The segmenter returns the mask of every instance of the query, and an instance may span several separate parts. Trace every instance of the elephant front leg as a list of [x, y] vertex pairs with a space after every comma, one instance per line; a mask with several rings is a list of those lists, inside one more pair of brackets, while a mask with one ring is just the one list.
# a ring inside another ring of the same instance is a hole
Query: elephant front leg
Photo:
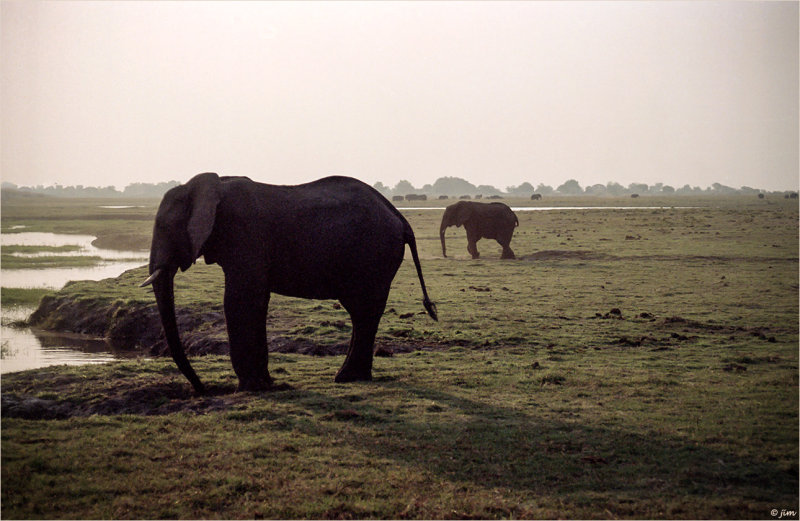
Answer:
[[269, 299], [269, 292], [264, 289], [265, 285], [260, 284], [248, 279], [243, 280], [226, 276], [224, 304], [232, 364], [239, 381], [238, 391], [258, 391], [270, 389], [272, 381], [268, 371], [268, 355], [266, 335], [266, 322]]
[[477, 248], [477, 242], [480, 238], [480, 235], [473, 231], [467, 229], [467, 240], [468, 242], [467, 249], [473, 259], [479, 259], [480, 255]]

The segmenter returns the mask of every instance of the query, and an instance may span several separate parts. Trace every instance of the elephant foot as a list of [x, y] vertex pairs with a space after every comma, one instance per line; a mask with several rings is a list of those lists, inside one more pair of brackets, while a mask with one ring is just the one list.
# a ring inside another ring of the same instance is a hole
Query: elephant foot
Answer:
[[504, 248], [502, 250], [501, 259], [516, 259], [516, 257], [512, 249], [509, 246], [500, 245]]
[[345, 383], [357, 381], [372, 381], [372, 376], [371, 371], [359, 371], [344, 367], [340, 369], [335, 378], [335, 383]]
[[240, 379], [238, 389], [239, 392], [255, 392], [268, 391], [272, 389], [274, 381], [271, 377], [268, 376], [264, 378], [254, 378]]

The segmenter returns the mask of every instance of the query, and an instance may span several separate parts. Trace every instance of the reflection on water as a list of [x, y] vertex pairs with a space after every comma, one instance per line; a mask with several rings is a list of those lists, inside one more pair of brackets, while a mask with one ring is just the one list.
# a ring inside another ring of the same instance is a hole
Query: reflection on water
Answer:
[[102, 339], [93, 339], [80, 335], [61, 334], [23, 327], [9, 327], [11, 322], [23, 320], [33, 312], [33, 308], [15, 307], [4, 309], [0, 329], [0, 374], [55, 365], [78, 365], [102, 363], [121, 358], [133, 358], [135, 354], [114, 349]]
[[[58, 234], [46, 232], [21, 232], [17, 233], [3, 233], [0, 237], [3, 246], [14, 245], [47, 246], [53, 246], [76, 245], [83, 247], [90, 247], [94, 237], [89, 235]], [[15, 226], [10, 229], [20, 229], [20, 226]]]
[[100, 280], [117, 276], [126, 270], [136, 268], [144, 265], [146, 261], [138, 261], [134, 262], [105, 262], [93, 267], [75, 268], [16, 269], [0, 271], [0, 282], [3, 287], [24, 288], [38, 288], [61, 289], [69, 280]]
[[[5, 373], [62, 364], [75, 365], [101, 363], [120, 358], [130, 358], [136, 354], [112, 349], [110, 345], [101, 339], [93, 339], [80, 335], [61, 334], [23, 327], [10, 327], [10, 323], [24, 321], [34, 311], [32, 307], [2, 307], [0, 326], [0, 372]], [[30, 269], [0, 269], [0, 284], [7, 288], [42, 288], [59, 289], [71, 280], [99, 280], [118, 276], [124, 271], [147, 264], [147, 253], [139, 251], [122, 251], [97, 248], [90, 243], [96, 238], [86, 235], [72, 235], [32, 232], [1, 234], [2, 246], [18, 245], [39, 246], [77, 245], [79, 250], [66, 253], [71, 256], [83, 255], [101, 257], [104, 262], [92, 267]], [[59, 255], [49, 252], [44, 255]]]
[[38, 232], [20, 232], [0, 235], [2, 246], [20, 245], [27, 246], [62, 246], [71, 245], [78, 246], [79, 250], [60, 253], [43, 252], [34, 255], [60, 256], [95, 256], [104, 259], [99, 265], [88, 267], [29, 269], [8, 269], [0, 270], [0, 282], [3, 287], [24, 288], [44, 288], [59, 289], [71, 280], [100, 280], [117, 276], [123, 272], [144, 265], [148, 259], [147, 252], [137, 251], [125, 251], [97, 248], [90, 243], [96, 238], [89, 235], [73, 235]]
[[[0, 235], [2, 246], [20, 245], [31, 246], [62, 246], [73, 245], [79, 247], [79, 251], [65, 253], [69, 255], [78, 255], [99, 256], [105, 259], [116, 259], [147, 258], [148, 252], [117, 250], [98, 248], [92, 245], [96, 237], [88, 235], [77, 235], [59, 234], [44, 232], [21, 232], [17, 233], [4, 233]], [[45, 255], [57, 255], [49, 252]]]

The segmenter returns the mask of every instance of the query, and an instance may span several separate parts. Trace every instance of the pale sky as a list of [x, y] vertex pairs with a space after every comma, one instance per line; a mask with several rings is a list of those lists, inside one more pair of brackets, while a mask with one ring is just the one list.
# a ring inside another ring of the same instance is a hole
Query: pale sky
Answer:
[[717, 1], [527, 2], [160, 2], [1, 1], [0, 7], [2, 70], [0, 179], [20, 185], [55, 184], [123, 187], [132, 182], [184, 181], [203, 171], [246, 176], [265, 183], [294, 184], [337, 173], [392, 186], [403, 178], [418, 187], [446, 175], [501, 188], [526, 182], [556, 186], [571, 178], [585, 186], [606, 182], [707, 186], [713, 183], [777, 190], [798, 189], [798, 3]]

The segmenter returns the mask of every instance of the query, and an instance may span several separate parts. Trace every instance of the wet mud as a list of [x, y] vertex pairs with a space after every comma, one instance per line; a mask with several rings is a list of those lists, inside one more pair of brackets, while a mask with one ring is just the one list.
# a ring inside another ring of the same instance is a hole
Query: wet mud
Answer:
[[[171, 356], [164, 336], [156, 305], [137, 305], [121, 301], [107, 302], [96, 300], [81, 300], [60, 296], [45, 296], [27, 323], [33, 327], [105, 339], [116, 348], [137, 351], [150, 356]], [[230, 354], [225, 320], [223, 312], [177, 308], [176, 314], [182, 342], [187, 355], [196, 356], [214, 354], [223, 355]], [[334, 356], [346, 354], [349, 342], [323, 344], [281, 336], [268, 335], [269, 352], [294, 353], [313, 356]], [[377, 345], [376, 356], [391, 356], [395, 353], [407, 353], [412, 351], [438, 348], [435, 344], [418, 342], [410, 338]], [[349, 327], [345, 322], [331, 325], [340, 329]]]
[[35, 420], [66, 419], [73, 417], [86, 417], [94, 415], [139, 415], [150, 416], [172, 414], [180, 412], [202, 414], [235, 408], [236, 404], [248, 399], [248, 393], [235, 393], [235, 386], [209, 386], [207, 395], [197, 396], [186, 383], [170, 376], [163, 376], [143, 383], [141, 379], [124, 379], [110, 383], [99, 393], [89, 396], [76, 395], [76, 390], [80, 383], [78, 378], [59, 378], [51, 387], [56, 395], [67, 397], [56, 399], [42, 398], [29, 394], [14, 392], [4, 392], [1, 398], [2, 418], [21, 418]]

